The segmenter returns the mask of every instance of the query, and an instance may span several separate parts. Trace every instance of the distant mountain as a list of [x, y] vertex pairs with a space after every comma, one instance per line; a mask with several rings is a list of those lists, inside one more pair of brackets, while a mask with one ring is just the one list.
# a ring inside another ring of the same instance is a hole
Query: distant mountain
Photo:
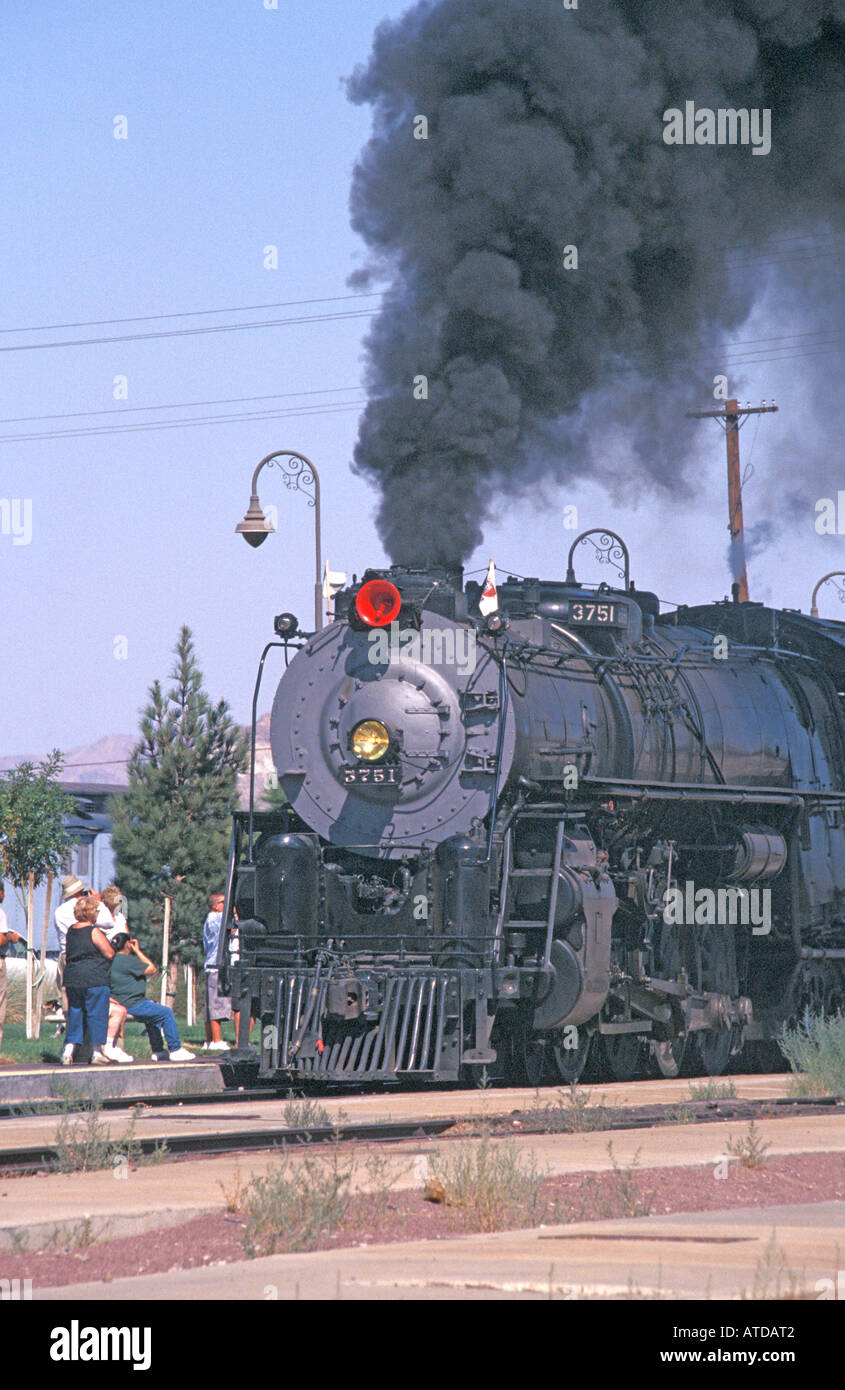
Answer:
[[[65, 761], [61, 781], [66, 784], [79, 783], [106, 784], [115, 787], [128, 786], [128, 760], [138, 740], [137, 735], [106, 735], [92, 744], [65, 750], [63, 755]], [[269, 740], [270, 717], [269, 712], [258, 720], [256, 728], [256, 806], [260, 808], [267, 774], [271, 773], [273, 766]], [[0, 758], [0, 772], [9, 770], [24, 761], [38, 762], [44, 754], [20, 754]], [[241, 808], [248, 808], [249, 778], [248, 772], [238, 777], [238, 797]]]

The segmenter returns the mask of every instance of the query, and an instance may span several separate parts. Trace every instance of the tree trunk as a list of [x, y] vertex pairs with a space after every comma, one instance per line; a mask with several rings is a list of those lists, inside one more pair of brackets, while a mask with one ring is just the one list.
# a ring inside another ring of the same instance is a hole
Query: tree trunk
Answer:
[[196, 1021], [195, 971], [193, 964], [188, 963], [184, 967], [185, 971], [186, 993], [186, 1023], [188, 1027], [192, 1027]]
[[34, 1038], [40, 1038], [43, 1009], [43, 1001], [46, 964], [46, 948], [50, 917], [50, 913], [54, 874], [53, 870], [49, 870], [47, 879], [45, 906], [42, 927], [42, 937], [40, 951], [39, 983], [36, 990], [35, 1001]]
[[163, 1002], [175, 1012], [175, 1004], [178, 985], [178, 976], [179, 966], [178, 959], [174, 958], [169, 962], [164, 982], [166, 989], [166, 996]]
[[36, 1036], [34, 1032], [33, 987], [34, 911], [34, 873], [29, 873], [27, 880], [27, 902], [26, 923], [27, 945], [26, 968], [26, 1037], [30, 1039]]
[[163, 1006], [167, 1004], [169, 958], [170, 954], [170, 934], [171, 900], [168, 896], [164, 898], [164, 910], [162, 944], [161, 987], [160, 1001]]

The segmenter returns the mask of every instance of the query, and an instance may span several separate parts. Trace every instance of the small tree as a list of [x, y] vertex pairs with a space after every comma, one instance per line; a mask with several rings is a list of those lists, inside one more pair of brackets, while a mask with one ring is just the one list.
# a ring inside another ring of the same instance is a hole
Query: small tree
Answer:
[[28, 952], [27, 959], [26, 1016], [27, 1037], [39, 1036], [40, 1018], [34, 1020], [32, 981], [32, 951], [34, 944], [33, 902], [35, 889], [47, 878], [50, 882], [60, 867], [71, 841], [64, 822], [74, 809], [74, 801], [59, 785], [56, 778], [64, 763], [58, 749], [37, 765], [27, 762], [21, 764], [0, 781], [0, 865], [4, 877], [9, 878], [26, 915]]
[[263, 796], [263, 805], [262, 809], [273, 810], [281, 810], [287, 808], [290, 804], [284, 790], [277, 784], [274, 786], [270, 786], [265, 789]]
[[176, 646], [171, 688], [166, 694], [158, 680], [152, 684], [140, 724], [141, 738], [129, 761], [129, 790], [112, 800], [113, 843], [117, 859], [119, 885], [132, 901], [132, 926], [151, 953], [160, 948], [164, 895], [172, 899], [171, 949], [184, 963], [202, 960], [201, 932], [207, 893], [222, 884], [225, 875], [231, 815], [237, 804], [237, 775], [246, 765], [248, 740], [231, 716], [225, 700], [213, 705], [205, 693], [190, 630], [182, 626]]

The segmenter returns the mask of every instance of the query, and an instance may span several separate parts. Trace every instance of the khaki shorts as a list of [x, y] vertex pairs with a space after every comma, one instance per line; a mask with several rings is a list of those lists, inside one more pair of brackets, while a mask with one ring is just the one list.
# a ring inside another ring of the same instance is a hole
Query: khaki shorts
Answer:
[[232, 1013], [231, 997], [222, 995], [218, 991], [219, 973], [217, 969], [206, 972], [205, 1007], [205, 1015], [206, 1021], [218, 1021], [230, 1018]]

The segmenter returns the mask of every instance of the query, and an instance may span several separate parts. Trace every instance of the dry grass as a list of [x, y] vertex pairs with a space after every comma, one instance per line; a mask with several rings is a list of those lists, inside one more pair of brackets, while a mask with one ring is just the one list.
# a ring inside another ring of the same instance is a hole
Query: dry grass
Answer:
[[480, 1231], [497, 1231], [513, 1226], [537, 1225], [543, 1216], [546, 1206], [541, 1190], [545, 1174], [538, 1170], [534, 1156], [525, 1157], [511, 1140], [496, 1142], [486, 1135], [477, 1143], [457, 1144], [432, 1155], [424, 1191], [426, 1198], [458, 1209], [464, 1229]]

